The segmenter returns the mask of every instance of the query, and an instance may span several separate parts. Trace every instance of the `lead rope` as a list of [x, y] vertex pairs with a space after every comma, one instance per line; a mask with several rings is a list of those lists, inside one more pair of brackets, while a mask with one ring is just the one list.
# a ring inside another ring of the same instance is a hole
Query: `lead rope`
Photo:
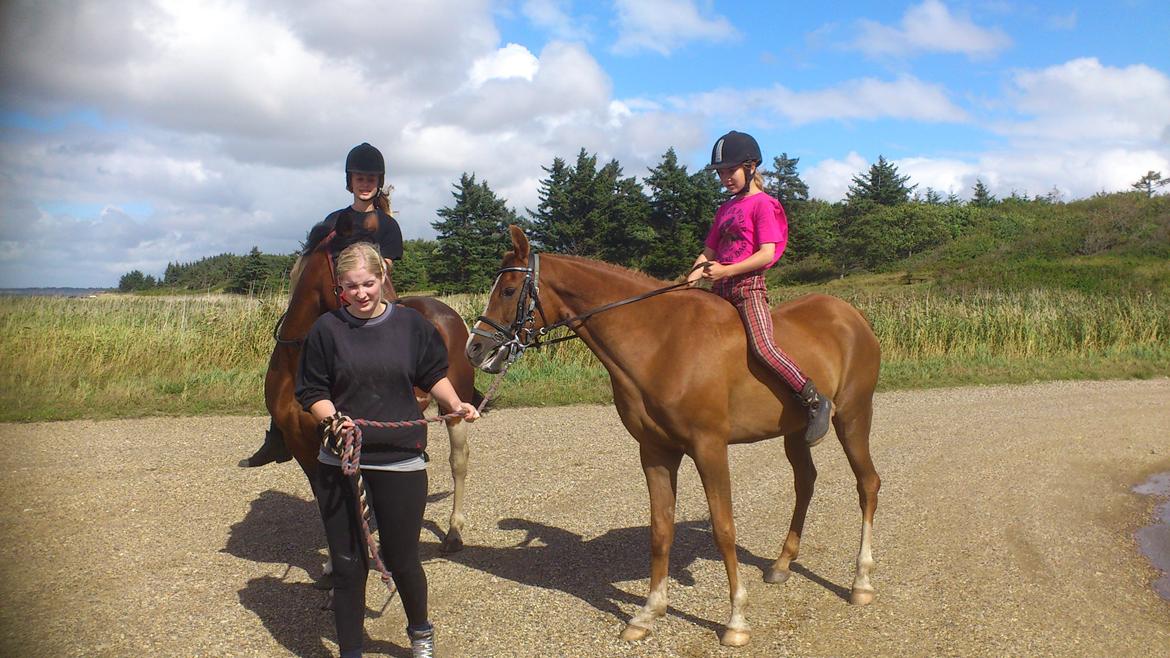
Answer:
[[[354, 424], [352, 430], [334, 431], [335, 425], [346, 418], [338, 413], [322, 422], [330, 422], [324, 443], [327, 450], [339, 455], [343, 474], [353, 477], [357, 495], [357, 505], [363, 534], [375, 567], [379, 571], [382, 582], [386, 584], [390, 596], [394, 595], [396, 589], [389, 572], [382, 561], [378, 547], [369, 526], [369, 516], [370, 512], [366, 489], [360, 468], [360, 458], [362, 442], [361, 426], [380, 428], [402, 428], [444, 421], [464, 417], [464, 413], [450, 413], [441, 415], [408, 421], [376, 421], [364, 419], [351, 419]], [[477, 409], [480, 414], [493, 397], [508, 368], [507, 363], [488, 389]], [[337, 438], [336, 449], [328, 445], [328, 439], [331, 434]]]

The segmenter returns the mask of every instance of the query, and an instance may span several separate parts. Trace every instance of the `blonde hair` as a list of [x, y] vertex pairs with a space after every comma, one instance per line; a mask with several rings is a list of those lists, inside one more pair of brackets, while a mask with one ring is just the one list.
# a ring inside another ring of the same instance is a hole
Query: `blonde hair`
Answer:
[[759, 164], [752, 163], [752, 176], [749, 182], [749, 187], [753, 184], [762, 191], [765, 190], [765, 183], [760, 168]]
[[[338, 280], [346, 273], [365, 267], [371, 274], [376, 276], [380, 282], [384, 282], [386, 278], [386, 269], [385, 262], [376, 246], [367, 242], [357, 242], [343, 249], [338, 255], [335, 262], [335, 273]], [[382, 298], [385, 299], [385, 289], [383, 284]]]

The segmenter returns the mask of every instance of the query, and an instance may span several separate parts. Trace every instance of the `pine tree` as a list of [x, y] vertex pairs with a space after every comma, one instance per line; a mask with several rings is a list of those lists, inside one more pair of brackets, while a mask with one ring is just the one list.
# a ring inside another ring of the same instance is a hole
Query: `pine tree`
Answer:
[[229, 292], [252, 294], [263, 288], [268, 284], [270, 276], [268, 265], [257, 246], [253, 246], [228, 289]]
[[403, 257], [395, 262], [392, 276], [396, 291], [400, 294], [407, 292], [416, 292], [430, 289], [431, 284], [430, 273], [434, 268], [433, 262], [437, 256], [439, 245], [435, 240], [410, 239], [403, 242]]
[[497, 197], [485, 181], [477, 183], [474, 174], [463, 173], [453, 191], [454, 205], [437, 210], [440, 219], [431, 224], [438, 234], [437, 238], [438, 248], [432, 263], [430, 279], [443, 292], [485, 291], [489, 289], [503, 253], [509, 246], [507, 227], [520, 222], [514, 210], [508, 208], [503, 200]]
[[131, 292], [145, 290], [154, 287], [156, 282], [152, 276], [145, 275], [139, 270], [135, 269], [123, 275], [120, 279], [118, 289], [122, 292]]
[[809, 197], [808, 187], [799, 176], [795, 167], [799, 162], [799, 158], [789, 158], [786, 152], [774, 158], [772, 171], [760, 170], [765, 182], [765, 192], [778, 199], [787, 211], [793, 211], [799, 203], [808, 201]]
[[572, 171], [566, 164], [564, 160], [557, 157], [549, 167], [542, 167], [548, 176], [540, 181], [541, 185], [538, 194], [540, 201], [535, 211], [529, 209], [528, 213], [532, 218], [529, 236], [537, 248], [557, 252], [571, 253], [573, 243], [569, 200], [570, 192], [569, 182]]
[[977, 207], [990, 207], [996, 203], [996, 198], [992, 195], [988, 189], [983, 183], [981, 179], [977, 179], [973, 189], [973, 193], [970, 205]]
[[870, 201], [877, 204], [891, 206], [907, 202], [917, 185], [906, 186], [909, 176], [899, 176], [896, 166], [879, 155], [878, 162], [870, 167], [868, 173], [855, 175], [852, 179], [853, 183], [849, 188], [847, 195], [848, 202], [853, 204], [863, 201]]
[[1147, 198], [1151, 198], [1154, 194], [1154, 188], [1166, 186], [1170, 181], [1170, 179], [1163, 179], [1163, 175], [1159, 172], [1150, 170], [1137, 181], [1131, 184], [1131, 187], [1146, 194]]
[[654, 233], [654, 241], [642, 266], [649, 274], [664, 278], [674, 278], [685, 274], [687, 269], [702, 249], [702, 242], [709, 228], [715, 211], [723, 197], [719, 181], [704, 170], [689, 176], [685, 165], [679, 165], [675, 151], [671, 148], [662, 157], [660, 162], [643, 181], [650, 192], [648, 222]]
[[581, 148], [574, 166], [568, 167], [563, 160], [556, 158], [551, 167], [544, 168], [549, 176], [541, 182], [540, 203], [535, 211], [530, 209], [532, 237], [540, 249], [601, 259], [621, 264], [636, 265], [643, 259], [650, 246], [652, 234], [646, 222], [649, 211], [644, 194], [634, 178], [623, 178], [621, 165], [613, 159], [598, 170], [596, 156]]

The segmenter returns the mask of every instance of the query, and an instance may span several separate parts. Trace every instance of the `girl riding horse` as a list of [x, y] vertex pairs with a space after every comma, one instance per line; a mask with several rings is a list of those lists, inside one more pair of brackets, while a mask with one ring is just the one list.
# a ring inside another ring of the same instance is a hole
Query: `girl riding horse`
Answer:
[[[389, 200], [383, 189], [385, 181], [385, 162], [380, 150], [365, 142], [350, 150], [345, 162], [346, 189], [352, 193], [354, 201], [348, 206], [333, 212], [310, 230], [307, 245], [317, 244], [333, 229], [344, 215], [351, 215], [345, 220], [356, 223], [360, 216], [377, 214], [377, 228], [372, 237], [385, 261], [385, 284], [387, 297], [393, 299], [397, 297], [390, 279], [394, 261], [400, 259], [403, 253], [402, 235], [398, 224], [390, 214]], [[253, 455], [239, 462], [239, 467], [258, 467], [274, 462], [281, 463], [289, 460], [292, 456], [276, 423], [271, 421], [262, 444]], [[304, 254], [297, 261], [292, 270], [290, 292], [294, 287], [304, 266]]]

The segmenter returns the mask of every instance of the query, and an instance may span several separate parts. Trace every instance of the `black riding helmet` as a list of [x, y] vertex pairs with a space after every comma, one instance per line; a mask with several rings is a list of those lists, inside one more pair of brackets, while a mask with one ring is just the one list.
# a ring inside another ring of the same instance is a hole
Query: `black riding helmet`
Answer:
[[383, 156], [379, 150], [368, 143], [364, 142], [352, 149], [347, 156], [345, 168], [346, 172], [346, 189], [352, 192], [352, 186], [350, 180], [350, 173], [379, 174], [378, 189], [382, 188], [384, 184], [385, 172], [385, 164]]
[[704, 168], [708, 170], [725, 169], [749, 163], [757, 165], [763, 161], [759, 145], [751, 135], [733, 130], [719, 138], [715, 143], [712, 150], [711, 163]]

